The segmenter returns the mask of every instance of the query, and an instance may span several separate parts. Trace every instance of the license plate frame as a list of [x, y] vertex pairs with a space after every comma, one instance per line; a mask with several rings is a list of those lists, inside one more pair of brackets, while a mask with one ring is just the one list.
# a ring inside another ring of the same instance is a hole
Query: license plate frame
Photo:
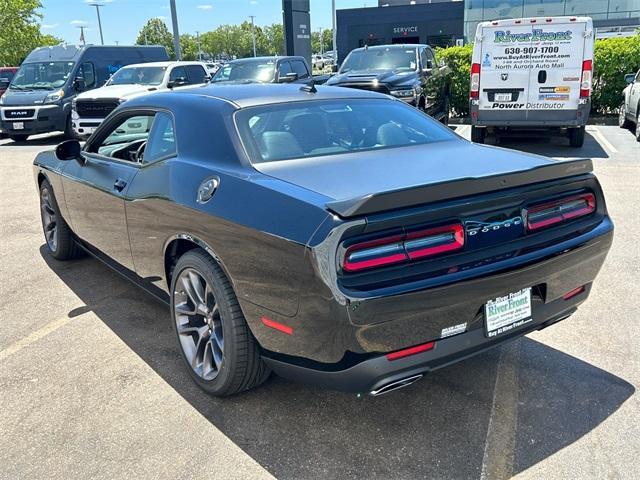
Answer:
[[24, 130], [24, 122], [13, 122], [12, 125], [13, 130]]
[[513, 100], [512, 93], [496, 93], [495, 95], [495, 99], [493, 99], [497, 102], [510, 102]]
[[528, 287], [488, 301], [484, 306], [484, 317], [485, 337], [492, 338], [504, 334], [522, 326], [532, 321], [532, 287]]

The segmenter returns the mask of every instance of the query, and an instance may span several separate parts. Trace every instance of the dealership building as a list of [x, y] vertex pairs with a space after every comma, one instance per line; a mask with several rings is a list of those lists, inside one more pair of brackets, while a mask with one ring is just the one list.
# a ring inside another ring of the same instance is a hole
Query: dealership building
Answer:
[[434, 46], [448, 46], [473, 39], [477, 24], [482, 21], [511, 18], [542, 16], [589, 16], [593, 18], [597, 37], [632, 35], [640, 25], [640, 0], [378, 0], [378, 7], [337, 10], [337, 46], [340, 63], [352, 49], [368, 45], [403, 43], [425, 43]]

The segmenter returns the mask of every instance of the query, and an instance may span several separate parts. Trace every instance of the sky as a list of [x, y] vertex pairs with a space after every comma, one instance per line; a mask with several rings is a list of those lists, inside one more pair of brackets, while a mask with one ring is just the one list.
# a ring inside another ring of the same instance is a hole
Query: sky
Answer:
[[[210, 31], [223, 24], [239, 24], [248, 19], [248, 15], [255, 15], [255, 25], [267, 25], [282, 21], [282, 0], [176, 0], [180, 34]], [[169, 0], [98, 0], [105, 6], [100, 9], [105, 44], [133, 44], [139, 31], [149, 18], [161, 17], [171, 31]], [[89, 0], [41, 0], [43, 7], [39, 12], [43, 15], [42, 24], [42, 31], [56, 36], [70, 43], [78, 43], [80, 35], [79, 25], [85, 26], [85, 38], [87, 43], [100, 44], [100, 40], [95, 7], [91, 6]], [[331, 0], [311, 0], [311, 28], [316, 31], [320, 27], [331, 28]], [[336, 9], [377, 6], [377, 0], [336, 0]]]

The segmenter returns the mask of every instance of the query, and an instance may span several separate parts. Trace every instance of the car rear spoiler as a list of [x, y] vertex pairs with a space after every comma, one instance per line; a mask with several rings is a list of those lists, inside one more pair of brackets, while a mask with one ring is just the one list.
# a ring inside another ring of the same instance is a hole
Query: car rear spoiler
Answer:
[[560, 161], [535, 167], [530, 169], [481, 177], [470, 177], [417, 186], [334, 201], [326, 203], [326, 208], [342, 217], [351, 217], [365, 215], [400, 208], [419, 205], [443, 200], [510, 188], [589, 173], [593, 171], [593, 165], [591, 159], [576, 159], [578, 160]]

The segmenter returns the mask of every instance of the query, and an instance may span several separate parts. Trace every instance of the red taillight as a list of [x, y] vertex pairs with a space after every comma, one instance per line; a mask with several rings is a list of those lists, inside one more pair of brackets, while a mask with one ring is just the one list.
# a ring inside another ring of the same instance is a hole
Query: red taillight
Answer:
[[405, 349], [390, 353], [386, 354], [387, 360], [391, 361], [424, 352], [433, 349], [435, 345], [435, 341], [427, 343]]
[[563, 298], [565, 301], [570, 299], [584, 292], [585, 290], [585, 286], [581, 286], [577, 288], [570, 291], [563, 295]]
[[429, 257], [460, 249], [464, 244], [464, 231], [461, 224], [455, 224], [398, 234], [374, 240], [357, 243], [348, 247], [344, 255], [343, 268], [346, 272], [352, 272]]
[[590, 193], [583, 194], [567, 197], [551, 202], [531, 207], [524, 210], [524, 214], [528, 231], [533, 231], [537, 230], [561, 223], [568, 220], [590, 214], [594, 212], [596, 208], [596, 203], [595, 196]]
[[264, 325], [282, 332], [288, 335], [292, 335], [294, 330], [290, 327], [280, 323], [272, 320], [266, 317], [262, 317], [261, 320]]
[[592, 60], [583, 60], [582, 73], [580, 88], [580, 98], [587, 98], [590, 96], [592, 84], [592, 75], [593, 65]]
[[475, 99], [479, 99], [480, 85], [480, 73], [481, 67], [479, 63], [473, 63], [471, 67], [470, 90], [470, 98]]

